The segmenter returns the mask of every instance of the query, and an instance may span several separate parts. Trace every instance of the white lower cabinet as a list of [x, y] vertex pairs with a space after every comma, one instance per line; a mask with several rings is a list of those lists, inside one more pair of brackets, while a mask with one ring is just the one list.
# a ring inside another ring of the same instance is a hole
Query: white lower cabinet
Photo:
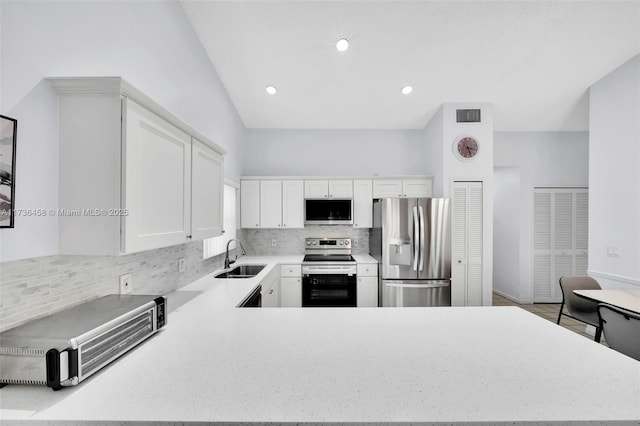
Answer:
[[280, 286], [280, 307], [302, 307], [302, 288], [301, 265], [297, 264], [298, 265], [281, 265]]
[[357, 264], [357, 307], [378, 307], [378, 281], [377, 264]]
[[261, 283], [261, 305], [263, 308], [270, 307], [280, 307], [280, 277], [279, 272], [276, 267]]

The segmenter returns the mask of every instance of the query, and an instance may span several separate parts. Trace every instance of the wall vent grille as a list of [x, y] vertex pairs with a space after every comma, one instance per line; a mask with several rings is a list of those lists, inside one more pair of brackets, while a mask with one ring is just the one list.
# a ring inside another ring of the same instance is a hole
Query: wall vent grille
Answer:
[[481, 122], [481, 109], [456, 109], [456, 122], [461, 123], [477, 123]]

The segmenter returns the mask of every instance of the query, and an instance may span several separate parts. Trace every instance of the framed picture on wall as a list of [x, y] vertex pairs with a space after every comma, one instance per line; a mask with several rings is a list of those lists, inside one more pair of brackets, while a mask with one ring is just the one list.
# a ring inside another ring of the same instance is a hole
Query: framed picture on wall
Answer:
[[14, 228], [14, 206], [15, 184], [14, 178], [15, 174], [16, 151], [17, 131], [17, 120], [6, 116], [0, 115], [0, 228]]

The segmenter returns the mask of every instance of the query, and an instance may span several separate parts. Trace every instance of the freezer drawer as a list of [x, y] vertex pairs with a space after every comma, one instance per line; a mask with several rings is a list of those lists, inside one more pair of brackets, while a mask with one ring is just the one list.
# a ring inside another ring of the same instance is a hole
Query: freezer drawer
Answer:
[[450, 280], [381, 280], [381, 298], [383, 307], [420, 307], [443, 306], [451, 306], [451, 291]]

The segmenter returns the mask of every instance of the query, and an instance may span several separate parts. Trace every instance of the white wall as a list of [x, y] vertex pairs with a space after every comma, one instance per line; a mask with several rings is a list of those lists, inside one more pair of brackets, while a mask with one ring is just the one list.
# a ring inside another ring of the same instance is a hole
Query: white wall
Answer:
[[[245, 129], [222, 84], [179, 4], [165, 1], [17, 2], [2, 1], [1, 9], [0, 113], [18, 119], [18, 129], [15, 207], [20, 209], [57, 208], [57, 97], [42, 78], [48, 76], [83, 75], [120, 76], [227, 150], [225, 161], [225, 177], [238, 181], [242, 171]], [[15, 229], [0, 230], [1, 261], [56, 254], [58, 247], [56, 217], [17, 217]]]
[[443, 170], [443, 152], [444, 148], [442, 143], [443, 137], [443, 108], [440, 107], [425, 127], [423, 131], [424, 142], [426, 145], [427, 152], [425, 158], [425, 164], [426, 168], [433, 177], [433, 197], [444, 197]]
[[[589, 148], [590, 152], [589, 173], [590, 198], [589, 203], [589, 274], [595, 277], [603, 287], [640, 286], [640, 56], [639, 54], [593, 85], [590, 90]], [[607, 247], [619, 248], [620, 258], [607, 257]]]
[[[588, 132], [495, 132], [494, 137], [494, 164], [496, 168], [511, 167], [510, 173], [495, 172], [495, 183], [496, 191], [510, 191], [515, 199], [511, 200], [508, 196], [496, 194], [494, 209], [496, 218], [504, 217], [504, 211], [513, 210], [512, 202], [517, 202], [519, 213], [517, 228], [501, 220], [495, 220], [494, 239], [496, 243], [494, 265], [497, 269], [494, 273], [494, 277], [513, 277], [513, 258], [503, 259], [498, 257], [505, 248], [497, 247], [498, 241], [518, 241], [519, 265], [519, 280], [503, 280], [496, 288], [500, 293], [519, 302], [526, 303], [532, 302], [532, 258], [531, 245], [533, 218], [533, 188], [537, 186], [563, 186], [584, 187], [588, 186], [589, 166], [589, 153]], [[519, 175], [520, 186], [517, 194], [513, 193], [514, 187], [507, 179], [516, 179], [515, 173]]]
[[520, 210], [521, 206], [520, 193], [520, 171], [518, 167], [496, 167], [494, 177], [494, 210], [493, 223], [494, 227], [493, 242], [493, 290], [497, 293], [508, 297], [517, 299], [513, 293], [517, 293], [520, 276]]
[[243, 174], [257, 176], [290, 175], [355, 175], [428, 175], [433, 173], [425, 165], [426, 148], [421, 130], [291, 130], [251, 129], [247, 131], [246, 157]]

